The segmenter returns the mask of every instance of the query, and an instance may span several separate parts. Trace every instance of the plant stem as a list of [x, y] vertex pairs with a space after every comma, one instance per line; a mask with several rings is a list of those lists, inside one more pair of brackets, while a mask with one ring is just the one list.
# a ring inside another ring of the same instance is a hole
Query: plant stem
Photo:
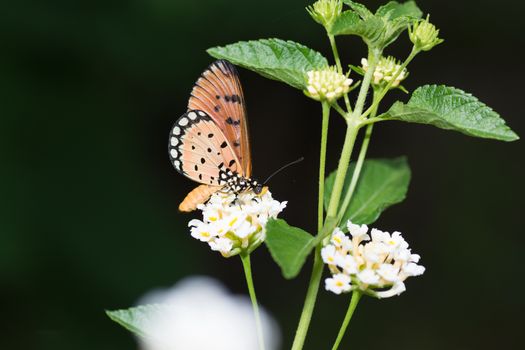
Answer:
[[[340, 223], [347, 209], [352, 197], [359, 179], [360, 175], [364, 162], [371, 137], [373, 129], [373, 123], [367, 126], [364, 137], [354, 171], [352, 177], [350, 185], [345, 195], [345, 197], [341, 206], [338, 213], [337, 222]], [[378, 106], [379, 105], [375, 104], [375, 108], [372, 112], [371, 117], [374, 118], [377, 113]], [[373, 104], [377, 98], [377, 92], [378, 91], [374, 90]]]
[[332, 350], [337, 350], [344, 335], [348, 325], [356, 308], [361, 296], [361, 292], [357, 291], [353, 292], [349, 307], [346, 314], [342, 324], [335, 342], [332, 348]]
[[354, 145], [357, 135], [358, 131], [358, 127], [350, 123], [347, 128], [345, 139], [337, 171], [327, 212], [327, 216], [336, 216], [339, 203], [349, 162]]
[[320, 151], [319, 172], [318, 209], [318, 232], [322, 231], [324, 213], [323, 209], [324, 197], [325, 171], [326, 155], [328, 135], [329, 119], [330, 109], [330, 105], [326, 102], [322, 102], [322, 118], [321, 141]]
[[248, 289], [255, 317], [257, 333], [259, 346], [259, 350], [265, 350], [264, 340], [261, 321], [255, 290], [252, 277], [250, 255], [248, 254], [240, 254], [240, 255], [244, 270]]
[[353, 113], [347, 121], [347, 131], [343, 148], [340, 159], [328, 208], [327, 213], [328, 216], [336, 216], [339, 204], [350, 159], [357, 134], [360, 127], [359, 122], [360, 118], [368, 92], [373, 73], [375, 69], [377, 62], [378, 53], [371, 51], [369, 55], [369, 59], [370, 65], [364, 77]]
[[[344, 74], [343, 71], [339, 56], [338, 51], [336, 44], [335, 38], [333, 35], [327, 34], [330, 42], [335, 62], [338, 70], [340, 74]], [[344, 98], [345, 102], [348, 112], [351, 112], [352, 110], [348, 95], [349, 94], [344, 94]]]
[[366, 129], [364, 138], [361, 147], [360, 151], [352, 177], [350, 185], [346, 193], [342, 204], [339, 210], [337, 218], [337, 222], [340, 223], [344, 215], [352, 197], [356, 187], [363, 166], [371, 136], [373, 128], [373, 124], [369, 124]]
[[314, 262], [310, 279], [303, 309], [301, 315], [299, 324], [297, 328], [293, 344], [291, 350], [302, 350], [308, 330], [314, 308], [323, 271], [323, 262], [320, 255], [321, 246], [319, 245], [315, 248], [314, 258]]

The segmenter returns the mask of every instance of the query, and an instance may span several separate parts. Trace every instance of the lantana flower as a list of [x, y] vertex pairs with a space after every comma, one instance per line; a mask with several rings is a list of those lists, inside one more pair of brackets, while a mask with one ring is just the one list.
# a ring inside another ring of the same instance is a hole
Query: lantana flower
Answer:
[[188, 225], [190, 228], [192, 237], [208, 244], [212, 250], [220, 252], [225, 257], [230, 257], [243, 252], [251, 252], [265, 240], [266, 234], [265, 225], [270, 218], [275, 218], [286, 206], [287, 202], [280, 202], [273, 199], [270, 191], [266, 191], [261, 196], [251, 192], [242, 193], [238, 195], [218, 192], [212, 195], [208, 203], [199, 205], [198, 209], [202, 211], [203, 219], [199, 220], [195, 219], [190, 221]]
[[336, 294], [357, 290], [369, 295], [379, 298], [385, 298], [401, 294], [405, 289], [404, 281], [409, 277], [424, 274], [425, 268], [418, 264], [420, 256], [412, 253], [407, 242], [402, 237], [400, 232], [387, 233], [374, 228], [368, 235], [369, 228], [365, 225], [357, 225], [348, 220], [347, 225], [350, 237], [346, 235], [338, 228], [333, 231], [329, 242], [321, 251], [321, 257], [328, 266], [333, 276], [325, 280], [325, 288]]
[[336, 100], [350, 91], [350, 87], [353, 81], [346, 76], [338, 72], [336, 67], [329, 67], [319, 70], [307, 71], [307, 89], [304, 94], [311, 98], [320, 101], [327, 101], [331, 102]]
[[[395, 79], [390, 87], [394, 88], [398, 87], [403, 80], [408, 76], [408, 71], [405, 69], [401, 70], [401, 63], [391, 56], [386, 57], [381, 57], [376, 67], [373, 75], [373, 79], [372, 83], [379, 86], [386, 85], [395, 78]], [[364, 72], [368, 71], [369, 65], [367, 58], [362, 58], [361, 63]], [[396, 74], [398, 74], [396, 78]]]

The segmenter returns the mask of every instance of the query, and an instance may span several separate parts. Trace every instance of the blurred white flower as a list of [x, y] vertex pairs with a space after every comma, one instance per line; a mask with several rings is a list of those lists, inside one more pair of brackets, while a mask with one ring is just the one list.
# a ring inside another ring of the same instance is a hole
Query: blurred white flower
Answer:
[[237, 197], [233, 194], [217, 193], [213, 194], [207, 203], [199, 205], [198, 209], [202, 211], [203, 220], [192, 219], [188, 225], [191, 231], [191, 236], [203, 242], [207, 242], [212, 250], [220, 252], [225, 257], [230, 257], [238, 254], [242, 251], [250, 252], [257, 247], [265, 240], [266, 234], [265, 227], [269, 218], [275, 218], [286, 206], [287, 202], [280, 202], [273, 199], [269, 190], [261, 195], [257, 195], [252, 192], [241, 193]]
[[417, 264], [421, 257], [416, 254], [412, 254], [408, 244], [403, 238], [400, 232], [389, 233], [375, 229], [371, 229], [370, 238], [367, 225], [357, 225], [348, 221], [347, 226], [351, 239], [338, 228], [333, 231], [330, 241], [321, 251], [322, 259], [328, 266], [333, 276], [325, 280], [326, 289], [337, 294], [357, 290], [378, 298], [384, 298], [401, 294], [405, 289], [404, 281], [407, 277], [423, 275], [425, 268]]
[[347, 292], [351, 290], [350, 279], [351, 278], [347, 275], [339, 273], [335, 275], [331, 278], [327, 278], [325, 281], [325, 286], [327, 290], [331, 291], [336, 294], [340, 294], [343, 292]]
[[346, 76], [339, 73], [335, 67], [329, 67], [319, 70], [307, 71], [307, 90], [305, 90], [305, 94], [313, 99], [320, 101], [324, 101], [325, 100], [330, 102], [336, 100], [348, 92], [353, 81]]
[[[394, 57], [390, 56], [388, 57], [381, 57], [375, 69], [373, 76], [373, 81], [372, 81], [374, 85], [385, 85], [392, 81], [399, 71], [399, 74], [392, 83], [391, 88], [398, 87], [403, 80], [408, 76], [408, 71], [405, 69], [401, 70], [401, 64]], [[362, 58], [361, 62], [362, 68], [365, 72], [368, 70], [369, 66], [367, 58]]]
[[[150, 315], [142, 324], [143, 337], [139, 338], [142, 350], [250, 350], [258, 348], [258, 343], [254, 316], [251, 304], [247, 297], [232, 295], [216, 280], [205, 277], [190, 277], [176, 284], [173, 288], [150, 292], [138, 304], [158, 304], [160, 312]], [[264, 339], [267, 350], [277, 350], [280, 342], [280, 335], [275, 323], [264, 310], [260, 310]]]

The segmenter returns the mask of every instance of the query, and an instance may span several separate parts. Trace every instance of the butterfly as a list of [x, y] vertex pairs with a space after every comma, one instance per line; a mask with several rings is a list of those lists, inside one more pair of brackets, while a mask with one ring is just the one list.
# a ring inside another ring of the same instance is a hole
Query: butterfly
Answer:
[[212, 63], [202, 74], [194, 86], [189, 100], [187, 112], [177, 120], [170, 131], [168, 148], [170, 160], [178, 172], [201, 185], [190, 192], [180, 204], [179, 211], [188, 212], [196, 209], [198, 204], [205, 203], [213, 193], [218, 191], [237, 194], [252, 190], [256, 194], [260, 194], [265, 186], [250, 178], [252, 169], [245, 103], [242, 89], [237, 71], [232, 64], [224, 60], [219, 60]]

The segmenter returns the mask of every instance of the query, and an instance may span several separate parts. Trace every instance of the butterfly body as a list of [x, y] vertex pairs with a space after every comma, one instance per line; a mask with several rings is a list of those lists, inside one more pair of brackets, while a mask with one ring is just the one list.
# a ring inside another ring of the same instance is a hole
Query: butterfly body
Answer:
[[215, 192], [219, 191], [229, 193], [239, 194], [250, 190], [258, 194], [262, 192], [263, 186], [251, 178], [251, 160], [243, 93], [235, 67], [222, 59], [211, 64], [198, 80], [192, 91], [188, 106], [188, 111], [177, 120], [170, 133], [168, 149], [171, 161], [177, 171], [187, 177], [202, 184], [187, 195], [179, 207], [180, 211], [188, 211], [195, 210], [197, 205], [204, 202]]

